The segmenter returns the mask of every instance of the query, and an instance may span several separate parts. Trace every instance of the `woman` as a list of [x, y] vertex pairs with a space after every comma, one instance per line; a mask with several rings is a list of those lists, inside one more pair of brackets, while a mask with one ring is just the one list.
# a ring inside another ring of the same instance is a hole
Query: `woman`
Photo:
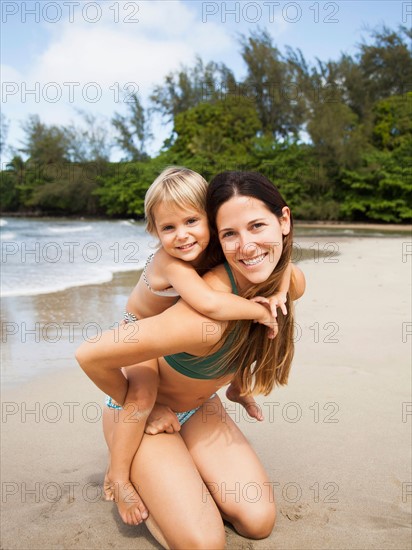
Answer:
[[[258, 458], [240, 431], [225, 412], [219, 398], [213, 395], [216, 390], [235, 379], [245, 393], [252, 391], [268, 394], [275, 384], [286, 384], [293, 354], [293, 313], [278, 316], [279, 332], [274, 340], [267, 339], [266, 328], [248, 321], [224, 323], [211, 320], [194, 311], [181, 300], [161, 314], [120, 328], [118, 333], [107, 331], [98, 343], [85, 343], [78, 350], [77, 357], [82, 368], [99, 387], [119, 402], [123, 402], [128, 384], [118, 369], [139, 363], [142, 372], [151, 373], [154, 359], [159, 357], [159, 383], [157, 401], [177, 412], [199, 410], [176, 432], [171, 434], [145, 435], [132, 463], [131, 479], [150, 512], [151, 522], [156, 524], [164, 547], [179, 548], [224, 548], [225, 540], [222, 518], [230, 522], [240, 534], [252, 538], [265, 538], [271, 533], [275, 519], [275, 508], [271, 484]], [[262, 175], [245, 172], [225, 172], [215, 177], [208, 189], [207, 210], [213, 236], [220, 242], [221, 248], [215, 247], [211, 258], [217, 262], [226, 260], [204, 276], [212, 287], [221, 292], [239, 292], [243, 297], [270, 296], [274, 294], [290, 261], [292, 246], [292, 218], [288, 207], [276, 188]], [[295, 268], [289, 295], [294, 300], [304, 291], [304, 276]], [[102, 376], [102, 366], [111, 371], [111, 377]], [[252, 498], [247, 494], [252, 487], [257, 498]]]

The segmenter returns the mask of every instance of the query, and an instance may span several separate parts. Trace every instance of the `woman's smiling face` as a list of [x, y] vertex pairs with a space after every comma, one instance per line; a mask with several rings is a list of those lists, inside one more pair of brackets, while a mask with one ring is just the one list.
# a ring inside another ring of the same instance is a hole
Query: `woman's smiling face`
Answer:
[[264, 202], [253, 197], [240, 195], [236, 195], [221, 205], [217, 213], [216, 222], [219, 239], [225, 256], [236, 277], [239, 287], [243, 289], [253, 284], [264, 282], [274, 270], [281, 256], [283, 247], [283, 236], [288, 234], [290, 230], [290, 212], [288, 207], [282, 208], [282, 218], [280, 219], [268, 209]]

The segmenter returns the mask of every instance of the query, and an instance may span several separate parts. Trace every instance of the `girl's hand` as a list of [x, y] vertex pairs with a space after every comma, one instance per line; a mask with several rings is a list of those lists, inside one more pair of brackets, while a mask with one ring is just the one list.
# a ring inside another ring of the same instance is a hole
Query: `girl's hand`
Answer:
[[275, 317], [277, 317], [277, 308], [279, 307], [284, 315], [287, 315], [286, 300], [287, 302], [287, 293], [285, 292], [279, 292], [274, 295], [270, 297], [269, 298], [269, 303], [272, 314]]
[[155, 404], [147, 420], [145, 428], [145, 433], [152, 435], [165, 432], [168, 433], [172, 433], [180, 431], [180, 424], [175, 413], [168, 407], [160, 404]]
[[[275, 338], [278, 332], [278, 324], [276, 320], [276, 315], [273, 314], [270, 308], [270, 302], [268, 298], [260, 296], [258, 296], [251, 299], [251, 301], [262, 304], [264, 306], [263, 313], [261, 318], [254, 320], [268, 327], [268, 338], [271, 339]], [[275, 309], [276, 312], [276, 306]]]
[[271, 312], [272, 316], [276, 318], [277, 316], [277, 308], [279, 307], [284, 315], [287, 315], [286, 301], [287, 301], [287, 292], [279, 292], [268, 298], [258, 296], [250, 299], [253, 301], [264, 304], [268, 304]]

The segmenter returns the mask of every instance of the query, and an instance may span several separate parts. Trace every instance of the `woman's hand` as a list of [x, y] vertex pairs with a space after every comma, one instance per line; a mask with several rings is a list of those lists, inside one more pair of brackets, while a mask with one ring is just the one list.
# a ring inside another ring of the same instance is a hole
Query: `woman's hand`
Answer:
[[[274, 339], [278, 332], [278, 324], [276, 319], [276, 315], [273, 315], [270, 304], [270, 299], [262, 296], [258, 296], [250, 299], [250, 300], [261, 304], [265, 307], [262, 308], [262, 316], [254, 321], [269, 327], [268, 328], [268, 339]], [[275, 311], [276, 313], [276, 307], [274, 307]]]
[[172, 433], [180, 431], [180, 424], [175, 413], [167, 406], [159, 404], [155, 404], [147, 420], [145, 428], [145, 433], [152, 435], [165, 432], [168, 433]]

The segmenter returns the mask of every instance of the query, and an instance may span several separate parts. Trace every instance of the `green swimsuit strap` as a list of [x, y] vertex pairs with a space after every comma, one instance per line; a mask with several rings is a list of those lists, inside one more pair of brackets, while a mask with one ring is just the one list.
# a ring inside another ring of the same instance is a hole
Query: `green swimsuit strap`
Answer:
[[231, 269], [227, 261], [226, 260], [223, 264], [229, 277], [233, 293], [237, 295], [238, 295], [238, 290], [237, 288], [235, 279]]
[[[214, 379], [219, 371], [219, 362], [223, 356], [231, 346], [236, 336], [232, 331], [227, 337], [223, 345], [220, 349], [208, 356], [196, 356], [183, 352], [164, 356], [165, 361], [175, 370], [188, 377], [199, 379]], [[235, 279], [228, 263], [224, 262], [224, 266], [229, 277], [233, 293], [238, 295]]]

